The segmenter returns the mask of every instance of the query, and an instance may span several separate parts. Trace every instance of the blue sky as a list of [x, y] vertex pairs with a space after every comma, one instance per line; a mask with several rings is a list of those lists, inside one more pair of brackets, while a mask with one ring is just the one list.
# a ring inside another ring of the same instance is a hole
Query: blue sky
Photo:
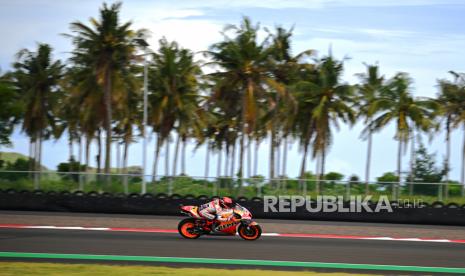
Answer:
[[[238, 24], [242, 16], [250, 16], [254, 22], [260, 21], [262, 27], [272, 28], [279, 25], [289, 28], [294, 26], [294, 53], [307, 49], [316, 49], [320, 55], [326, 54], [331, 46], [333, 54], [340, 58], [347, 57], [344, 79], [351, 84], [357, 81], [355, 74], [364, 71], [363, 62], [370, 63], [379, 62], [382, 73], [388, 78], [401, 71], [410, 73], [414, 80], [414, 95], [419, 96], [434, 96], [437, 92], [437, 79], [447, 78], [449, 70], [464, 72], [465, 56], [465, 33], [464, 26], [465, 3], [461, 1], [438, 1], [424, 0], [402, 1], [350, 1], [346, 0], [322, 1], [226, 1], [222, 0], [190, 1], [150, 1], [135, 0], [123, 2], [122, 20], [133, 20], [135, 28], [146, 28], [152, 33], [149, 42], [154, 49], [161, 36], [176, 40], [183, 46], [196, 51], [204, 50], [211, 44], [222, 39], [220, 32], [226, 24]], [[0, 1], [0, 35], [3, 39], [0, 50], [0, 67], [3, 72], [9, 69], [15, 54], [21, 48], [34, 49], [37, 41], [51, 44], [55, 50], [55, 57], [66, 59], [71, 48], [70, 41], [59, 34], [69, 33], [69, 23], [76, 20], [87, 22], [89, 18], [97, 16], [101, 1], [20, 1]], [[334, 136], [334, 142], [327, 159], [327, 170], [339, 170], [346, 175], [355, 174], [363, 177], [366, 151], [366, 143], [358, 138], [363, 125], [358, 124], [351, 128], [344, 126]], [[373, 178], [396, 168], [396, 143], [392, 138], [394, 134], [393, 126], [389, 127], [374, 137], [372, 173]], [[57, 163], [65, 160], [68, 155], [66, 140], [45, 142], [43, 164], [54, 169]], [[452, 136], [452, 178], [459, 179], [463, 131], [455, 130]], [[188, 173], [192, 175], [203, 175], [204, 151], [201, 147], [195, 154], [190, 147], [188, 157]], [[439, 133], [430, 141], [425, 137], [424, 141], [440, 162], [444, 154], [444, 133]], [[297, 145], [293, 145], [289, 157], [288, 176], [297, 175], [301, 158], [297, 150]], [[27, 139], [17, 131], [14, 135], [14, 146], [6, 150], [28, 153]], [[141, 144], [131, 146], [130, 164], [141, 165]], [[269, 157], [265, 143], [259, 159], [265, 161]], [[267, 162], [260, 162], [260, 173], [267, 176]], [[408, 164], [408, 155], [404, 155], [404, 169]], [[314, 170], [314, 161], [309, 161], [309, 169]], [[217, 171], [212, 163], [211, 176]], [[148, 152], [153, 153], [153, 139]], [[149, 167], [153, 157], [149, 154]]]

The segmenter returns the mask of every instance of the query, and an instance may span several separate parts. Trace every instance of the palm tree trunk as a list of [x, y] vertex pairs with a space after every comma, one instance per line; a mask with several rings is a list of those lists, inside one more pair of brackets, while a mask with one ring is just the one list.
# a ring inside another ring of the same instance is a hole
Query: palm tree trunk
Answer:
[[31, 165], [31, 171], [33, 171], [33, 177], [34, 185], [34, 189], [37, 189], [38, 187], [37, 169], [37, 154], [38, 142], [36, 138], [34, 136], [32, 144], [32, 161], [30, 165]]
[[41, 168], [42, 146], [42, 133], [39, 134], [39, 135], [37, 147], [37, 152], [36, 169], [37, 173], [36, 174], [35, 189], [40, 189]]
[[280, 165], [281, 157], [281, 147], [282, 141], [280, 140], [278, 141], [277, 141], [275, 149], [276, 153], [276, 163], [275, 172], [277, 172], [276, 177], [279, 178], [280, 176], [280, 171], [281, 163]]
[[248, 136], [247, 143], [247, 177], [250, 178], [252, 173], [252, 160], [251, 141], [250, 136]]
[[[105, 72], [104, 98], [105, 110], [105, 127], [106, 135], [105, 158], [105, 174], [106, 174], [110, 174], [111, 162], [111, 155], [112, 133], [112, 126], [111, 128], [112, 120], [112, 99], [111, 95], [112, 87], [111, 73], [110, 68], [107, 68]], [[107, 175], [106, 180], [106, 184], [109, 184], [110, 179]]]
[[34, 169], [33, 165], [34, 155], [34, 142], [32, 138], [33, 137], [30, 137], [29, 142], [29, 171], [33, 171]]
[[172, 176], [175, 177], [177, 174], [177, 170], [178, 156], [180, 141], [180, 135], [178, 135], [176, 139], [175, 149], [174, 156], [172, 172]]
[[115, 155], [116, 161], [116, 172], [118, 173], [122, 172], [120, 171], [121, 165], [121, 151], [119, 141], [116, 141], [116, 151]]
[[186, 151], [187, 141], [186, 137], [183, 137], [182, 142], [181, 162], [181, 171], [182, 175], [186, 175]]
[[370, 193], [369, 188], [370, 168], [371, 162], [372, 142], [372, 133], [371, 128], [368, 133], [368, 140], [367, 157], [366, 161], [365, 180], [365, 193], [366, 197]]
[[319, 188], [320, 176], [321, 160], [320, 155], [322, 154], [318, 153], [317, 152], [316, 159], [316, 165], [315, 174], [316, 178], [315, 187], [316, 195], [318, 196], [320, 192]]
[[159, 157], [161, 146], [161, 142], [160, 135], [158, 135], [155, 147], [154, 158], [152, 174], [152, 180], [153, 184], [155, 184], [157, 176], [158, 170], [158, 165]]
[[414, 165], [415, 163], [415, 132], [413, 129], [412, 133], [411, 144], [411, 149], [410, 168], [410, 176], [409, 191], [409, 195], [412, 196], [413, 194], [413, 190], [414, 186], [413, 186], [415, 171]]
[[98, 153], [96, 157], [97, 167], [97, 173], [100, 174], [101, 172], [101, 162], [102, 150], [101, 135], [101, 131], [99, 128], [97, 138]]
[[326, 153], [326, 146], [323, 146], [323, 149], [321, 155], [321, 178], [319, 179], [323, 180], [322, 184], [321, 186], [319, 182], [318, 189], [319, 191], [323, 192], [325, 176], [325, 171]]
[[169, 176], [170, 175], [169, 171], [170, 155], [170, 139], [168, 138], [166, 139], [165, 152], [165, 176]]
[[397, 190], [400, 189], [401, 183], [401, 167], [402, 149], [402, 141], [399, 137], [398, 151], [397, 162], [397, 172], [398, 180], [397, 184], [393, 184], [392, 191], [392, 196], [393, 200], [397, 200], [398, 192]]
[[68, 145], [69, 147], [69, 159], [67, 160], [72, 160], [74, 154], [73, 153], [73, 141], [71, 137], [71, 133], [69, 133]]
[[[271, 128], [270, 157], [270, 183], [272, 186], [273, 180], [271, 180], [275, 178], [276, 159], [275, 161], [275, 150], [277, 141], [276, 136], [276, 125], [277, 113], [276, 109], [277, 110], [279, 106], [280, 97], [279, 99], [279, 93], [276, 93], [275, 98], [275, 105], [273, 108], [273, 114], [271, 118]], [[278, 168], [278, 175], [279, 173], [279, 166]]]
[[305, 142], [303, 155], [302, 158], [300, 173], [300, 178], [303, 179], [305, 174], [307, 158], [309, 142]]
[[31, 180], [34, 179], [35, 179], [35, 173], [32, 172], [35, 171], [35, 166], [36, 152], [35, 147], [36, 149], [36, 141], [34, 137], [31, 137], [30, 140], [30, 144], [29, 151], [30, 149], [29, 160], [29, 172], [30, 170], [29, 176]]
[[43, 149], [42, 151], [43, 141], [43, 135], [42, 133], [39, 139], [40, 143], [39, 144], [39, 149], [38, 162], [39, 180], [39, 189], [40, 187], [40, 181], [42, 177], [41, 171], [42, 173], [42, 155]]
[[166, 143], [165, 148], [166, 146], [165, 153], [165, 176], [168, 177], [168, 195], [170, 195], [170, 197], [173, 193], [173, 178], [169, 177], [170, 173], [169, 172], [170, 154], [170, 138], [169, 136], [166, 140]]
[[[124, 175], [123, 176], [123, 185], [124, 193], [127, 194], [128, 194], [128, 167], [128, 155], [129, 143], [128, 139], [125, 139], [124, 143], [123, 156], [123, 166], [122, 171]], [[146, 176], [141, 176], [144, 177]]]
[[85, 173], [85, 178], [84, 182], [87, 183], [88, 181], [88, 177], [87, 172], [89, 167], [90, 161], [90, 148], [91, 140], [89, 136], [86, 137], [85, 154], [85, 160], [86, 158], [85, 165], [85, 169], [86, 175]]
[[79, 174], [78, 173], [79, 189], [81, 192], [83, 189], [83, 179], [81, 173], [82, 155], [82, 140], [81, 136], [79, 136], [78, 141], [78, 162], [79, 164], [77, 170]]
[[234, 178], [235, 166], [236, 150], [236, 141], [234, 141], [232, 150], [231, 167], [231, 177]]
[[287, 164], [288, 146], [288, 138], [287, 135], [284, 139], [283, 146], [283, 154], [282, 167], [282, 171], [281, 175], [284, 177], [286, 176], [287, 168]]
[[205, 167], [205, 171], [204, 176], [205, 174], [205, 179], [207, 180], [209, 176], [209, 166], [210, 150], [210, 143], [208, 142], [207, 141], [206, 146]]
[[278, 178], [278, 179], [276, 182], [276, 189], [280, 190], [281, 188], [281, 182], [279, 179], [281, 177], [280, 174], [280, 170], [281, 152], [281, 139], [279, 139], [276, 143], [275, 152], [276, 150], [276, 162], [275, 166], [276, 178]]
[[465, 196], [465, 122], [463, 126], [464, 130], [463, 140], [462, 157], [461, 175], [462, 193], [462, 197]]
[[258, 168], [259, 150], [260, 142], [258, 138], [255, 142], [254, 162], [253, 175], [253, 176], [257, 176], [258, 174]]
[[269, 170], [269, 174], [270, 182], [275, 176], [275, 138], [276, 140], [274, 130], [272, 125], [272, 127], [270, 140], [270, 151]]
[[221, 175], [222, 159], [222, 153], [221, 144], [220, 147], [218, 150], [218, 154], [217, 171], [217, 177], [218, 179]]
[[308, 150], [308, 147], [309, 143], [307, 142], [305, 142], [304, 149], [301, 166], [300, 173], [300, 180], [299, 182], [301, 187], [303, 191], [303, 195], [306, 196], [307, 194], [307, 182], [308, 181], [304, 180], [304, 174], [305, 174]]
[[229, 164], [230, 156], [230, 146], [228, 145], [226, 145], [225, 150], [225, 159], [224, 172], [224, 176], [227, 177], [228, 175]]
[[83, 144], [82, 139], [84, 139], [80, 136], [78, 139], [78, 162], [81, 163], [82, 163], [82, 161], [83, 147], [82, 144]]
[[241, 137], [240, 142], [239, 165], [238, 175], [239, 181], [239, 196], [242, 192], [243, 181], [244, 173], [244, 160], [245, 140], [247, 132], [246, 123], [247, 123], [246, 112], [247, 103], [246, 102], [247, 98], [252, 95], [253, 91], [253, 84], [251, 78], [247, 79], [247, 88], [244, 92], [242, 96], [241, 120]]
[[446, 154], [445, 167], [446, 165], [445, 172], [445, 182], [444, 197], [447, 201], [449, 194], [449, 181], [450, 161], [450, 120], [451, 119], [447, 118], [446, 129]]
[[32, 160], [33, 156], [33, 142], [31, 137], [29, 140], [29, 160]]
[[286, 180], [287, 174], [287, 164], [288, 146], [288, 137], [286, 136], [283, 143], [283, 152], [282, 167], [282, 171], [281, 175], [283, 179], [281, 184], [284, 191], [286, 191], [287, 187], [287, 178]]
[[[245, 133], [246, 129], [245, 126], [245, 122], [242, 122], [242, 130], [240, 142], [239, 162], [238, 179], [239, 177], [239, 191], [242, 187], [243, 172], [244, 158], [245, 138], [246, 134]], [[242, 117], [244, 118], [243, 121], [245, 119], [244, 116]], [[244, 115], [245, 112], [243, 112], [243, 115]]]

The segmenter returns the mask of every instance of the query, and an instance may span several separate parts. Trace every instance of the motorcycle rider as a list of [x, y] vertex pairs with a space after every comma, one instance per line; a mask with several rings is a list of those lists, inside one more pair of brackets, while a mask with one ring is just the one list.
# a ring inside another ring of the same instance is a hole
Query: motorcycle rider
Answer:
[[227, 221], [231, 219], [234, 205], [234, 201], [229, 197], [223, 197], [221, 198], [217, 198], [210, 202], [200, 205], [198, 213], [204, 218], [207, 219], [207, 224], [204, 230], [211, 231], [217, 225], [213, 225], [215, 220], [220, 221]]

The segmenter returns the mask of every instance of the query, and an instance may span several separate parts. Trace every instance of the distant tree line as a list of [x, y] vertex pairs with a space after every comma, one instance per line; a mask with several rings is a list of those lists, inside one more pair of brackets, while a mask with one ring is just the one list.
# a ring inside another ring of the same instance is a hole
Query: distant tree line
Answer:
[[[156, 138], [152, 173], [155, 181], [161, 149], [165, 148], [165, 175], [186, 174], [186, 146], [188, 142], [206, 148], [205, 177], [210, 175], [209, 163], [212, 153], [218, 154], [217, 175], [242, 178], [256, 176], [261, 143], [266, 139], [270, 140], [269, 157], [269, 179], [285, 177], [287, 173], [287, 152], [289, 143], [297, 143], [302, 154], [300, 178], [305, 178], [307, 158], [316, 160], [315, 176], [319, 180], [337, 177], [325, 173], [327, 155], [332, 144], [334, 132], [343, 124], [351, 125], [361, 121], [365, 126], [361, 138], [367, 141], [366, 171], [364, 179], [368, 189], [373, 136], [391, 123], [395, 125], [395, 139], [398, 143], [396, 181], [400, 182], [402, 158], [407, 145], [411, 143], [410, 179], [415, 180], [418, 173], [416, 150], [419, 134], [432, 135], [442, 129], [446, 131], [446, 153], [443, 176], [435, 180], [449, 183], [451, 132], [461, 127], [465, 130], [465, 75], [451, 71], [451, 79], [438, 80], [439, 92], [436, 98], [416, 97], [412, 96], [412, 80], [407, 73], [398, 73], [389, 78], [382, 75], [378, 65], [366, 65], [366, 72], [358, 74], [360, 83], [352, 85], [343, 80], [344, 62], [331, 55], [320, 57], [311, 49], [295, 54], [291, 49], [293, 30], [277, 27], [273, 30], [266, 30], [267, 36], [262, 40], [257, 34], [262, 28], [245, 16], [239, 25], [229, 25], [225, 28], [223, 40], [213, 44], [203, 52], [205, 62], [196, 61], [193, 52], [180, 46], [177, 42], [161, 38], [157, 49], [148, 53], [148, 121], [151, 131]], [[53, 59], [51, 46], [40, 43], [35, 50], [22, 49], [18, 52], [12, 70], [2, 75], [0, 85], [0, 144], [9, 145], [13, 128], [18, 127], [30, 138], [30, 170], [41, 170], [43, 140], [58, 139], [66, 132], [70, 149], [70, 160], [77, 163], [78, 170], [84, 170], [91, 164], [90, 147], [93, 142], [97, 144], [96, 164], [98, 172], [110, 173], [111, 161], [115, 158], [122, 173], [126, 173], [130, 145], [141, 138], [143, 117], [142, 90], [147, 30], [135, 30], [130, 22], [120, 22], [121, 2], [110, 5], [104, 4], [100, 9], [100, 16], [85, 23], [77, 21], [70, 24], [69, 38], [74, 46], [70, 60], [62, 61]], [[464, 185], [465, 138], [464, 140], [460, 182]], [[111, 146], [117, 144], [117, 157], [112, 156]], [[76, 142], [80, 151], [74, 155], [73, 146]], [[173, 157], [168, 153], [174, 142]], [[208, 67], [210, 73], [202, 72]]]

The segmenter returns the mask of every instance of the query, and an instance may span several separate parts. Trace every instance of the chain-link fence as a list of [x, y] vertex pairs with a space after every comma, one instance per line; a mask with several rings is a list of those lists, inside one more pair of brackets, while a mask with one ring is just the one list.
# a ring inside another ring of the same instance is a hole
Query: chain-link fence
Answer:
[[[381, 182], [340, 181], [309, 179], [284, 179], [246, 178], [242, 179], [226, 177], [212, 178], [184, 176], [157, 176], [145, 175], [146, 193], [187, 196], [186, 195], [198, 196], [203, 195], [207, 196], [226, 195], [237, 197], [241, 196], [249, 198], [260, 197], [267, 195], [302, 195], [314, 197], [321, 195], [343, 196], [346, 200], [352, 196], [363, 196], [370, 195], [374, 201], [381, 196], [386, 196], [391, 200], [419, 200], [426, 202], [442, 201], [464, 204], [465, 200], [463, 185], [456, 183], [435, 183]], [[23, 190], [62, 191], [72, 192], [76, 191], [121, 194], [141, 193], [143, 183], [141, 175], [127, 174], [70, 173], [50, 171], [39, 172], [15, 171], [0, 171], [0, 189], [6, 190], [11, 189], [19, 191]]]

